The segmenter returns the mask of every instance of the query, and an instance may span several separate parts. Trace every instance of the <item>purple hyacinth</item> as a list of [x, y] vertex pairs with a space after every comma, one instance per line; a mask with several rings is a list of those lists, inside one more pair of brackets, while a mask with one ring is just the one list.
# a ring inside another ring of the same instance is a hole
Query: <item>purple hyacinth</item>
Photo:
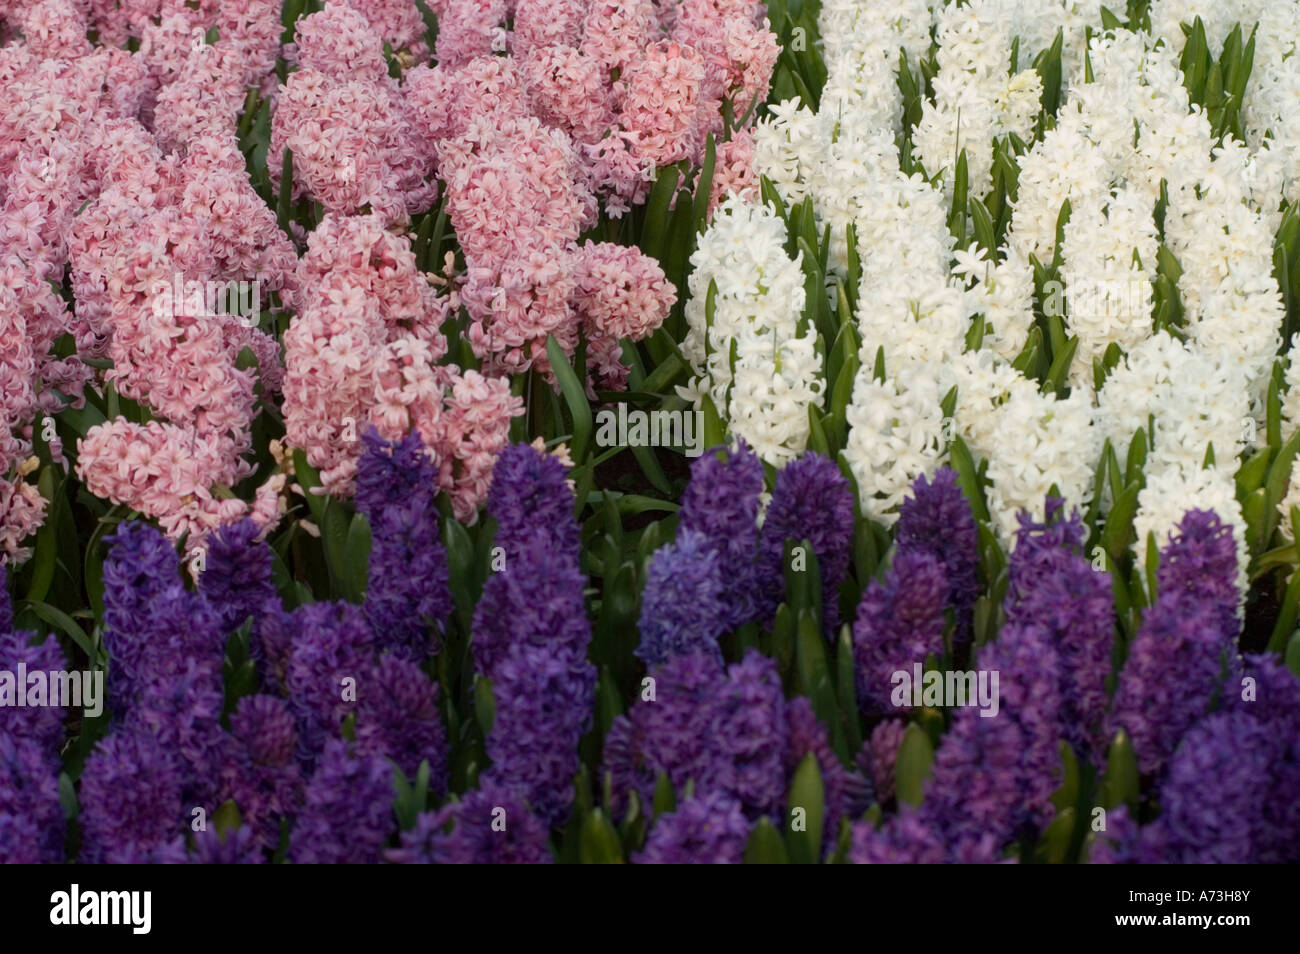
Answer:
[[1164, 860], [1173, 863], [1252, 863], [1256, 861], [1254, 837], [1259, 810], [1269, 797], [1270, 772], [1278, 746], [1265, 727], [1244, 712], [1221, 712], [1209, 716], [1188, 731], [1170, 761], [1168, 773], [1160, 789], [1161, 814], [1156, 823], [1164, 836]]
[[747, 815], [756, 819], [759, 815], [778, 816], [786, 791], [784, 764], [788, 742], [788, 729], [781, 679], [774, 660], [751, 648], [741, 661], [730, 666], [725, 681], [718, 687], [710, 730], [719, 747], [718, 760], [722, 773], [720, 785], [738, 799]]
[[641, 864], [742, 864], [751, 826], [737, 800], [721, 791], [696, 795], [679, 803], [675, 810], [656, 819], [643, 850], [632, 859]]
[[853, 494], [849, 483], [832, 460], [814, 451], [786, 465], [778, 476], [774, 493], [766, 513], [760, 537], [758, 563], [758, 593], [762, 601], [761, 618], [769, 622], [775, 613], [784, 589], [785, 545], [787, 541], [809, 541], [817, 558], [822, 590], [822, 612], [826, 631], [833, 634], [839, 623], [839, 589], [848, 572], [854, 528]]
[[862, 596], [853, 632], [853, 646], [860, 705], [869, 715], [910, 710], [910, 705], [895, 706], [891, 697], [894, 687], [893, 674], [898, 671], [911, 671], [914, 664], [943, 653], [944, 597], [947, 587], [942, 564], [934, 556], [922, 551], [898, 551], [883, 581], [872, 581]]
[[177, 671], [160, 673], [144, 686], [139, 699], [126, 716], [124, 725], [155, 738], [182, 771], [183, 795], [187, 802], [205, 804], [214, 802], [221, 766], [226, 757], [224, 749], [229, 740], [220, 725], [224, 697], [220, 670], [206, 661], [190, 659], [177, 662]]
[[764, 471], [758, 457], [743, 442], [722, 460], [711, 450], [693, 462], [691, 479], [682, 496], [679, 528], [702, 533], [719, 557], [719, 569], [724, 588], [723, 601], [728, 613], [728, 630], [757, 618], [759, 613], [757, 556], [758, 550], [757, 519], [760, 495], [764, 488]]
[[294, 636], [287, 677], [291, 706], [299, 722], [301, 757], [309, 763], [330, 736], [336, 733], [343, 719], [356, 708], [347, 689], [358, 685], [373, 663], [374, 638], [360, 607], [342, 601], [303, 605], [292, 613], [291, 625]]
[[290, 839], [290, 855], [295, 864], [373, 864], [382, 861], [385, 844], [397, 827], [391, 807], [394, 795], [393, 769], [385, 759], [377, 755], [352, 755], [342, 740], [332, 739], [326, 745], [313, 775], [306, 787], [306, 797]]
[[142, 732], [119, 729], [100, 741], [86, 761], [81, 777], [80, 793], [82, 840], [81, 858], [85, 863], [105, 863], [112, 856], [130, 856], [148, 852], [177, 837], [185, 823], [182, 783], [176, 762], [152, 736]]
[[579, 529], [574, 519], [575, 494], [568, 484], [568, 469], [556, 457], [527, 444], [517, 443], [506, 447], [498, 456], [494, 466], [487, 502], [488, 513], [498, 523], [494, 543], [503, 548], [508, 567], [537, 531], [543, 532], [551, 550], [577, 560], [579, 544]]
[[1119, 805], [1109, 811], [1106, 816], [1105, 829], [1094, 836], [1088, 851], [1088, 864], [1158, 864], [1166, 861], [1162, 833], [1159, 825], [1151, 825], [1143, 828], [1132, 818], [1126, 805]]
[[539, 532], [518, 543], [504, 570], [489, 577], [475, 611], [472, 644], [476, 671], [491, 678], [511, 647], [523, 644], [584, 656], [590, 639], [590, 625], [587, 618], [583, 592], [586, 580], [575, 562], [557, 552], [545, 533]]
[[596, 676], [595, 667], [571, 651], [555, 650], [523, 644], [512, 649], [498, 666], [492, 679], [497, 712], [485, 745], [491, 762], [490, 778], [504, 787], [513, 787], [522, 794], [537, 817], [550, 826], [561, 824], [568, 815], [574, 797], [573, 780], [580, 767], [578, 744], [591, 726]]
[[254, 695], [241, 698], [229, 721], [233, 741], [232, 754], [223, 767], [222, 799], [234, 799], [245, 825], [266, 846], [272, 847], [279, 842], [281, 820], [293, 821], [302, 800], [304, 782], [296, 756], [297, 730], [292, 713], [284, 699], [267, 695]]
[[946, 603], [954, 608], [957, 621], [956, 635], [959, 640], [969, 637], [973, 610], [979, 591], [977, 575], [978, 567], [977, 528], [969, 503], [959, 485], [956, 472], [945, 465], [936, 471], [931, 481], [923, 473], [913, 482], [911, 495], [901, 504], [895, 536], [897, 549], [929, 553], [942, 562], [948, 587]]
[[718, 567], [717, 555], [702, 535], [692, 530], [681, 530], [675, 542], [660, 548], [651, 559], [643, 592], [639, 623], [640, 643], [634, 654], [648, 666], [661, 665], [673, 656], [696, 652], [714, 655], [721, 664], [722, 656], [717, 639], [727, 630], [727, 609], [722, 600], [723, 585]]
[[261, 531], [251, 519], [246, 519], [220, 527], [210, 536], [204, 571], [199, 578], [199, 590], [218, 614], [222, 634], [230, 634], [252, 618], [249, 634], [249, 655], [261, 671], [268, 671], [276, 679], [283, 678], [289, 649], [286, 616], [272, 578], [272, 551], [266, 543], [257, 539]]
[[191, 862], [187, 847], [185, 836], [179, 835], [168, 840], [144, 847], [130, 846], [109, 851], [103, 859], [103, 863], [111, 865], [174, 865], [187, 864]]
[[[65, 711], [63, 705], [21, 706], [0, 705], [0, 733], [33, 739], [43, 748], [53, 752], [64, 739], [63, 719]], [[19, 664], [24, 665], [28, 674], [40, 671], [48, 672], [65, 670], [67, 664], [56, 639], [47, 636], [41, 644], [30, 643], [31, 632], [0, 632], [0, 672], [13, 674], [16, 681]], [[15, 682], [15, 690], [20, 689]]]
[[677, 791], [682, 791], [687, 781], [694, 779], [697, 792], [717, 787], [723, 768], [717, 753], [717, 741], [709, 731], [717, 693], [725, 677], [725, 668], [711, 656], [697, 653], [673, 658], [653, 672], [655, 700], [638, 702], [627, 714], [616, 717], [606, 737], [604, 748], [605, 771], [611, 772], [617, 812], [630, 791], [638, 792], [642, 807], [651, 804], [659, 772], [665, 772]]
[[384, 653], [372, 668], [361, 685], [355, 733], [356, 748], [359, 753], [374, 753], [393, 760], [409, 779], [414, 779], [422, 761], [428, 761], [430, 770], [430, 790], [439, 795], [444, 791], [447, 759], [445, 732], [438, 708], [439, 686], [410, 660]]
[[643, 806], [651, 803], [659, 773], [665, 773], [679, 794], [691, 780], [697, 793], [721, 790], [738, 799], [749, 817], [777, 813], [785, 790], [784, 758], [787, 752], [788, 732], [780, 680], [773, 661], [752, 650], [727, 671], [710, 656], [699, 653], [675, 657], [654, 672], [655, 699], [640, 701], [628, 714], [615, 719], [604, 745], [605, 770], [611, 774], [617, 812], [630, 792], [637, 791]]
[[1214, 511], [1195, 509], [1186, 512], [1162, 553], [1157, 575], [1157, 596], [1168, 590], [1186, 591], [1213, 605], [1216, 619], [1225, 641], [1234, 642], [1240, 630], [1239, 602], [1237, 588], [1237, 550], [1231, 526], [1224, 523]]
[[[875, 829], [870, 821], [857, 822], [852, 827], [849, 859], [852, 864], [942, 864], [951, 861], [941, 832], [913, 809], [906, 806], [896, 816], [886, 821], [880, 829]], [[988, 861], [995, 860], [996, 847], [990, 835], [982, 843]]]
[[207, 660], [220, 668], [225, 646], [220, 617], [202, 596], [185, 590], [179, 578], [179, 561], [171, 544], [156, 530], [141, 523], [124, 523], [106, 541], [110, 548], [103, 566], [105, 644], [110, 655], [109, 696], [115, 711], [122, 712], [134, 705], [143, 689], [168, 673], [177, 671], [186, 659]]
[[358, 466], [357, 508], [370, 522], [372, 540], [365, 612], [381, 646], [418, 662], [439, 649], [439, 633], [453, 609], [446, 552], [440, 540], [439, 514], [435, 503], [437, 473], [417, 431], [393, 445], [385, 441], [372, 429], [363, 436], [365, 448]]
[[872, 783], [861, 774], [847, 769], [832, 750], [825, 725], [818, 719], [809, 700], [804, 697], [797, 697], [786, 704], [788, 735], [784, 763], [786, 778], [791, 781], [800, 764], [810, 752], [816, 756], [824, 789], [825, 818], [823, 848], [828, 849], [838, 837], [841, 819], [856, 819], [873, 800]]
[[63, 860], [64, 834], [64, 815], [59, 796], [59, 762], [53, 751], [34, 739], [16, 736], [0, 730], [0, 864], [42, 864], [57, 863]]
[[989, 710], [969, 706], [958, 711], [935, 756], [920, 817], [943, 833], [944, 843], [955, 857], [986, 854], [990, 836], [995, 849], [1026, 831], [1038, 832], [1052, 815], [1051, 796], [1060, 781], [1058, 742], [1060, 734], [1059, 657], [1046, 630], [1035, 626], [1004, 626], [997, 641], [986, 646], [979, 659], [979, 671], [998, 674], [998, 714], [988, 717]]
[[1047, 499], [1045, 521], [1038, 523], [1022, 510], [1015, 549], [1011, 557], [1005, 610], [1007, 625], [1041, 625], [1049, 630], [1061, 656], [1064, 734], [1080, 755], [1099, 765], [1104, 761], [1107, 743], [1106, 712], [1109, 701], [1105, 685], [1110, 673], [1114, 623], [1114, 612], [1110, 575], [1095, 570], [1081, 554], [1085, 533], [1077, 513], [1068, 519], [1063, 517], [1063, 501], [1056, 497]]
[[1160, 590], [1156, 603], [1145, 612], [1142, 626], [1132, 643], [1113, 698], [1108, 733], [1112, 737], [1121, 727], [1127, 730], [1143, 774], [1159, 774], [1184, 734], [1206, 711], [1220, 684], [1225, 646], [1218, 607], [1183, 588]]
[[189, 858], [191, 864], [265, 864], [267, 860], [263, 845], [249, 828], [243, 827], [228, 830], [221, 836], [213, 826], [195, 834], [194, 849]]
[[547, 843], [548, 831], [544, 824], [530, 813], [519, 794], [513, 788], [497, 786], [485, 779], [477, 790], [468, 792], [457, 802], [452, 802], [436, 812], [421, 814], [414, 829], [402, 834], [402, 847], [387, 852], [388, 861], [409, 864], [550, 864], [553, 860]]
[[901, 719], [889, 719], [881, 722], [874, 727], [857, 758], [858, 765], [872, 780], [877, 801], [884, 804], [893, 799], [895, 792], [895, 767], [908, 722]]

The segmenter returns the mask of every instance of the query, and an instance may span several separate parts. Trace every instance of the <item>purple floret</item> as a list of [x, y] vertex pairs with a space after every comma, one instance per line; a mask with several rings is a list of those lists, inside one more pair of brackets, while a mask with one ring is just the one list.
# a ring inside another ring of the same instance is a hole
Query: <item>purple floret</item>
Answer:
[[700, 794], [679, 803], [675, 810], [656, 819], [643, 850], [632, 859], [642, 864], [742, 864], [751, 826], [737, 800], [723, 792], [716, 792]]
[[930, 481], [921, 473], [912, 484], [912, 493], [900, 506], [895, 538], [898, 551], [926, 552], [942, 562], [948, 588], [946, 603], [954, 608], [957, 620], [957, 638], [969, 638], [973, 610], [978, 594], [978, 535], [973, 513], [958, 483], [956, 472], [947, 466], [938, 469]]
[[79, 797], [82, 834], [82, 860], [87, 863], [104, 863], [113, 852], [131, 856], [149, 852], [182, 835], [186, 821], [181, 779], [175, 761], [153, 737], [143, 732], [120, 729], [101, 740], [86, 761], [82, 774]]
[[490, 780], [484, 780], [479, 789], [465, 793], [459, 801], [450, 803], [436, 812], [421, 814], [414, 829], [402, 834], [402, 846], [387, 853], [388, 861], [409, 864], [550, 864], [553, 860], [547, 842], [547, 827], [531, 813], [517, 792], [510, 788], [493, 785]]
[[682, 530], [674, 543], [661, 547], [651, 559], [643, 592], [639, 623], [640, 643], [634, 654], [648, 666], [661, 665], [673, 656], [699, 652], [714, 656], [720, 664], [723, 657], [717, 640], [727, 630], [727, 609], [722, 600], [723, 587], [716, 554], [702, 535], [692, 530]]
[[822, 612], [826, 631], [833, 634], [839, 625], [839, 589], [848, 572], [854, 528], [853, 495], [848, 481], [833, 461], [817, 452], [810, 452], [787, 465], [779, 474], [771, 502], [766, 512], [760, 538], [758, 562], [759, 597], [762, 602], [760, 618], [768, 622], [772, 619], [784, 593], [785, 579], [785, 542], [808, 540], [817, 558], [822, 590]]
[[392, 811], [394, 792], [393, 768], [388, 761], [377, 755], [351, 755], [345, 742], [335, 739], [326, 744], [314, 774], [307, 784], [306, 797], [290, 840], [290, 857], [297, 864], [372, 864], [382, 862], [385, 845], [396, 827]]

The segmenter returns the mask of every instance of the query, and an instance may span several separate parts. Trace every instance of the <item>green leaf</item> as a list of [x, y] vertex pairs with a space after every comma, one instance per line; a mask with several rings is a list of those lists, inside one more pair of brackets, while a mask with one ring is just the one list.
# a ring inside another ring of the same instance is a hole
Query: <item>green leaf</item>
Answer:
[[93, 666], [97, 659], [94, 645], [90, 638], [76, 621], [64, 611], [42, 601], [20, 600], [15, 607], [15, 611], [29, 610], [46, 623], [67, 635], [87, 656]]
[[813, 709], [820, 721], [829, 728], [831, 745], [842, 761], [847, 762], [851, 759], [845, 742], [835, 693], [825, 651], [826, 641], [817, 614], [804, 609], [799, 616], [796, 650], [797, 663], [800, 676], [800, 684], [812, 703]]
[[789, 857], [782, 839], [769, 818], [763, 816], [755, 826], [749, 837], [745, 851], [744, 860], [746, 864], [789, 864]]
[[1292, 633], [1287, 645], [1285, 656], [1285, 662], [1288, 668], [1298, 677], [1300, 677], [1300, 631]]
[[579, 859], [582, 864], [623, 864], [622, 847], [617, 831], [601, 809], [595, 808], [584, 819], [580, 836]]
[[592, 416], [584, 385], [579, 381], [561, 347], [552, 335], [548, 335], [546, 347], [549, 361], [558, 381], [573, 422], [572, 458], [576, 465], [586, 460], [586, 451], [592, 428]]
[[653, 814], [657, 817], [674, 811], [677, 803], [674, 787], [667, 773], [661, 770], [657, 776], [652, 806]]
[[924, 786], [930, 775], [934, 754], [928, 734], [918, 725], [914, 723], [908, 725], [901, 742], [896, 764], [896, 791], [899, 802], [916, 807], [922, 803]]
[[474, 679], [474, 704], [476, 719], [485, 739], [489, 736], [494, 725], [496, 708], [495, 699], [491, 680], [484, 676], [480, 675]]
[[233, 799], [228, 799], [219, 806], [213, 815], [212, 821], [220, 841], [224, 841], [228, 833], [240, 827], [242, 820], [238, 807]]
[[293, 185], [293, 160], [291, 148], [286, 147], [283, 152], [280, 190], [277, 201], [277, 224], [284, 233], [293, 237], [290, 227]]
[[1122, 804], [1127, 805], [1131, 816], [1136, 818], [1139, 802], [1139, 773], [1136, 755], [1126, 730], [1121, 728], [1116, 734], [1110, 746], [1102, 792], [1102, 807], [1112, 810]]
[[368, 589], [368, 577], [369, 559], [372, 543], [369, 521], [364, 514], [355, 512], [348, 530], [344, 552], [348, 585], [349, 589], [355, 595], [357, 603], [362, 600]]
[[824, 817], [824, 789], [819, 765], [815, 754], [810, 752], [800, 764], [794, 775], [788, 798], [787, 822], [789, 829], [786, 838], [787, 848], [791, 862], [801, 864], [815, 864], [820, 860]]

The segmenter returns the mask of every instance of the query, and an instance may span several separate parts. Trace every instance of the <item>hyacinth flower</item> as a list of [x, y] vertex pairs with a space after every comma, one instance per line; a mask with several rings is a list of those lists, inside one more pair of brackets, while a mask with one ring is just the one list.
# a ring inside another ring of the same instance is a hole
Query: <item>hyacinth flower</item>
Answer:
[[727, 629], [734, 629], [756, 618], [759, 610], [757, 564], [758, 545], [757, 524], [759, 497], [764, 487], [764, 471], [758, 457], [743, 442], [733, 451], [727, 451], [723, 459], [710, 450], [692, 464], [690, 481], [682, 496], [679, 529], [701, 532], [718, 556], [718, 565], [724, 588], [722, 598], [727, 614]]
[[379, 646], [420, 662], [439, 648], [438, 634], [453, 609], [446, 553], [440, 539], [439, 514], [435, 504], [436, 470], [418, 434], [413, 432], [397, 443], [384, 442], [372, 428], [363, 437], [365, 448], [358, 465], [355, 506], [370, 522], [372, 541], [364, 612]]
[[539, 819], [552, 827], [566, 820], [574, 798], [573, 781], [581, 766], [577, 748], [584, 734], [591, 728], [596, 678], [595, 668], [573, 650], [522, 644], [512, 647], [494, 671], [493, 680], [496, 713], [485, 747], [492, 764], [484, 777], [521, 793]]
[[299, 724], [299, 758], [309, 766], [329, 739], [336, 737], [343, 720], [355, 710], [356, 696], [347, 692], [349, 678], [356, 687], [373, 664], [375, 645], [374, 636], [360, 607], [349, 603], [334, 602], [303, 605], [293, 612], [291, 622], [293, 638], [286, 682], [291, 707]]
[[868, 715], [910, 710], [910, 701], [896, 707], [892, 699], [894, 671], [908, 670], [931, 655], [940, 656], [944, 651], [943, 634], [946, 623], [944, 612], [944, 595], [948, 589], [942, 562], [925, 551], [899, 550], [883, 582], [872, 580], [861, 598], [853, 631], [853, 649], [860, 705]]
[[205, 566], [199, 580], [199, 591], [219, 615], [221, 633], [229, 634], [250, 620], [249, 654], [261, 674], [282, 682], [287, 666], [288, 644], [287, 617], [272, 578], [272, 553], [269, 545], [258, 539], [261, 531], [250, 518], [220, 528], [209, 537]]
[[[63, 723], [66, 709], [61, 705], [50, 704], [41, 706], [0, 705], [0, 733], [16, 738], [31, 739], [50, 752], [55, 752], [63, 741], [65, 733]], [[16, 673], [21, 664], [29, 674], [40, 671], [55, 672], [65, 670], [67, 663], [56, 639], [49, 635], [41, 644], [32, 643], [33, 634], [21, 631], [0, 630], [0, 672]]]
[[1090, 758], [1099, 766], [1104, 760], [1108, 740], [1106, 729], [1107, 691], [1114, 626], [1114, 608], [1109, 574], [1095, 570], [1081, 552], [1086, 534], [1077, 513], [1068, 519], [1063, 516], [1064, 501], [1049, 497], [1045, 507], [1045, 520], [1039, 523], [1022, 511], [1015, 550], [1011, 554], [1005, 611], [1007, 625], [1041, 625], [1049, 630], [1061, 656], [1062, 672], [1063, 724], [1066, 737], [1081, 758]]
[[585, 577], [578, 568], [576, 558], [568, 559], [555, 551], [550, 531], [541, 529], [519, 544], [515, 557], [508, 557], [504, 570], [489, 576], [474, 614], [472, 647], [476, 671], [490, 678], [514, 646], [528, 644], [584, 658], [591, 633], [583, 598]]
[[59, 780], [60, 764], [55, 750], [34, 738], [12, 734], [0, 726], [0, 864], [57, 864], [64, 859], [65, 820], [59, 799]]
[[565, 463], [558, 457], [530, 444], [516, 443], [505, 448], [499, 456], [493, 470], [492, 483], [487, 496], [487, 511], [497, 524], [494, 542], [503, 548], [507, 565], [540, 532], [554, 552], [576, 560], [579, 548], [579, 528], [573, 516], [575, 500]]
[[545, 824], [535, 817], [515, 789], [484, 779], [477, 789], [467, 792], [457, 801], [450, 802], [437, 811], [421, 813], [414, 829], [401, 834], [401, 848], [389, 850], [385, 855], [390, 862], [409, 864], [550, 864], [553, 860], [548, 844], [548, 830]]
[[209, 826], [194, 835], [194, 847], [189, 857], [190, 864], [266, 864], [267, 858], [262, 845], [251, 830], [243, 826], [219, 833], [215, 826]]
[[1185, 732], [1206, 713], [1223, 676], [1226, 654], [1231, 650], [1231, 639], [1223, 630], [1225, 619], [1223, 601], [1215, 599], [1216, 587], [1225, 581], [1230, 585], [1236, 573], [1234, 558], [1230, 577], [1220, 572], [1204, 578], [1204, 592], [1182, 585], [1159, 586], [1156, 602], [1145, 612], [1142, 625], [1130, 648], [1112, 700], [1108, 731], [1111, 736], [1121, 727], [1128, 731], [1142, 773], [1154, 776], [1163, 769]]
[[376, 754], [364, 755], [351, 753], [346, 742], [333, 738], [326, 745], [313, 775], [306, 785], [305, 799], [290, 838], [290, 856], [295, 864], [368, 864], [381, 862], [387, 841], [397, 828], [392, 810], [393, 790], [393, 767], [387, 760]]
[[105, 645], [110, 656], [109, 699], [115, 711], [122, 712], [131, 707], [149, 687], [166, 676], [183, 670], [188, 659], [215, 670], [218, 681], [225, 645], [219, 613], [199, 594], [186, 591], [180, 579], [178, 557], [172, 544], [156, 530], [142, 523], [125, 523], [106, 539], [109, 549], [103, 565]]
[[265, 847], [274, 847], [279, 841], [282, 820], [293, 821], [302, 803], [304, 782], [297, 758], [297, 729], [293, 715], [285, 700], [271, 695], [252, 695], [241, 698], [230, 719], [230, 733], [235, 743], [228, 749], [229, 756], [222, 768], [221, 799], [233, 799], [238, 807], [244, 827]]
[[1002, 846], [1022, 834], [1038, 832], [1051, 817], [1050, 795], [1060, 783], [1058, 741], [1061, 732], [1059, 686], [1060, 659], [1048, 631], [1036, 626], [1005, 626], [997, 641], [986, 646], [979, 661], [981, 669], [999, 672], [999, 708], [996, 716], [986, 717], [975, 707], [960, 709], [937, 750], [920, 809], [905, 809], [878, 831], [868, 823], [855, 824], [850, 859], [859, 863], [993, 863], [1001, 860]]
[[788, 464], [779, 473], [774, 493], [765, 515], [759, 543], [758, 566], [758, 591], [764, 603], [759, 618], [770, 622], [784, 588], [785, 546], [787, 541], [809, 541], [816, 556], [821, 578], [823, 622], [827, 633], [833, 635], [839, 624], [839, 587], [847, 576], [852, 547], [854, 524], [853, 495], [849, 483], [832, 460], [815, 452], [809, 452]]
[[421, 762], [428, 761], [430, 769], [430, 790], [439, 795], [445, 788], [447, 754], [445, 731], [438, 707], [439, 685], [428, 677], [420, 667], [405, 658], [384, 653], [361, 681], [355, 731], [356, 750], [360, 754], [377, 754], [392, 760], [408, 778], [415, 778]]
[[656, 818], [642, 851], [633, 857], [634, 862], [644, 864], [738, 864], [743, 862], [751, 825], [735, 798], [721, 791], [713, 791], [682, 800], [673, 811]]
[[895, 531], [896, 546], [901, 550], [928, 553], [942, 562], [948, 586], [946, 604], [954, 609], [957, 622], [955, 637], [960, 641], [970, 637], [971, 616], [978, 593], [978, 535], [973, 513], [958, 483], [956, 471], [944, 465], [936, 470], [932, 479], [920, 474], [912, 484], [912, 492], [901, 504]]
[[1232, 528], [1213, 510], [1194, 509], [1186, 512], [1162, 552], [1157, 575], [1157, 595], [1173, 590], [1188, 591], [1212, 605], [1219, 628], [1226, 642], [1235, 640], [1240, 630], [1239, 596], [1236, 584], [1238, 556]]
[[723, 585], [719, 571], [717, 554], [699, 532], [687, 529], [679, 531], [676, 541], [656, 550], [648, 566], [638, 627], [641, 640], [634, 654], [649, 667], [660, 666], [673, 656], [700, 652], [714, 657], [721, 665], [722, 655], [718, 640], [727, 631], [727, 612], [722, 599]]
[[908, 723], [901, 719], [887, 719], [875, 725], [857, 758], [858, 765], [873, 784], [877, 801], [883, 805], [893, 799], [895, 792], [895, 772], [898, 755]]
[[79, 798], [82, 835], [81, 861], [91, 864], [140, 859], [170, 843], [182, 835], [187, 821], [184, 810], [181, 774], [176, 760], [147, 732], [120, 729], [101, 740], [86, 761], [81, 777]]

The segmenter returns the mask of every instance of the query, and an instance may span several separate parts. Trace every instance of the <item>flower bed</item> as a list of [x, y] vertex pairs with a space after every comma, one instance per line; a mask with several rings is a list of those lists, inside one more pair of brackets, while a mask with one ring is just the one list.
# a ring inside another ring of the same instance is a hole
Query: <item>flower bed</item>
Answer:
[[1300, 323], [1300, 62], [1296, 3], [1156, 1], [1113, 11], [1093, 2], [685, 0], [331, 0], [44, 0], [0, 5], [0, 566], [0, 861], [60, 863], [1286, 862], [1300, 860], [1300, 474], [1300, 370], [1288, 357]]

